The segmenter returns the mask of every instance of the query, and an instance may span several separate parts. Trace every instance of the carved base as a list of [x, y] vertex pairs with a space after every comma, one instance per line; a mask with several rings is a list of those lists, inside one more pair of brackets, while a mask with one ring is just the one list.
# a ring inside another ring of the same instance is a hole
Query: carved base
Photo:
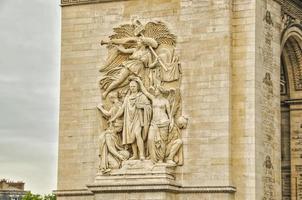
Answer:
[[175, 182], [175, 166], [164, 163], [158, 164], [154, 164], [149, 160], [139, 161], [141, 160], [127, 160], [122, 163], [121, 169], [112, 170], [109, 174], [97, 174], [94, 183], [87, 185], [87, 190], [79, 191], [57, 191], [56, 193], [58, 197], [69, 197], [66, 199], [73, 199], [73, 197], [81, 197], [82, 199], [93, 200], [103, 200], [114, 199], [118, 200], [133, 199], [154, 199], [158, 200], [175, 199], [188, 199], [192, 200], [207, 199], [215, 199], [228, 200], [233, 199], [233, 193], [237, 190], [232, 186], [184, 186]]
[[162, 184], [174, 185], [175, 178], [174, 174], [175, 166], [164, 163], [154, 164], [149, 160], [139, 161], [141, 160], [127, 160], [122, 163], [122, 167], [120, 169], [116, 169], [107, 174], [97, 174], [94, 185], [103, 186], [121, 186], [121, 185], [125, 186], [136, 185], [164, 185]]

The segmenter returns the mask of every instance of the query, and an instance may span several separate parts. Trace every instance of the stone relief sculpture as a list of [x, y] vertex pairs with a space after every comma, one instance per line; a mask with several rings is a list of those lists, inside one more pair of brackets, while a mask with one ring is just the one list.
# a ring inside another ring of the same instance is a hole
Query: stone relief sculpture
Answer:
[[[111, 169], [118, 168], [120, 167], [122, 161], [129, 158], [129, 152], [123, 149], [120, 134], [123, 129], [123, 122], [122, 118], [118, 118], [112, 121], [106, 131], [102, 132], [99, 137], [99, 153], [100, 161], [99, 168], [102, 173], [110, 172]], [[115, 115], [119, 111], [121, 107], [121, 103], [118, 99], [118, 95], [115, 91], [109, 94], [109, 98], [112, 104], [112, 108], [108, 111], [104, 108], [102, 104], [98, 105], [97, 107], [106, 119]]]
[[100, 170], [104, 175], [112, 170], [122, 168], [122, 163], [128, 160], [151, 160], [153, 164], [165, 163], [166, 165], [175, 166], [183, 164], [182, 139], [182, 129], [186, 128], [188, 120], [182, 114], [181, 94], [180, 90], [181, 80], [181, 69], [178, 57], [175, 54], [176, 37], [168, 29], [164, 23], [160, 22], [149, 22], [144, 26], [140, 21], [136, 20], [129, 24], [124, 24], [114, 29], [114, 34], [110, 36], [110, 40], [101, 42], [102, 45], [107, 45], [108, 53], [107, 60], [100, 70], [101, 74], [101, 78], [99, 82], [103, 99], [106, 105], [111, 105], [111, 109], [107, 111], [101, 103], [98, 108], [109, 125], [107, 129], [100, 134], [99, 142], [100, 156]]
[[[124, 145], [130, 144], [132, 148], [132, 157], [129, 159], [134, 160], [140, 158], [141, 160], [145, 160], [144, 141], [146, 138], [148, 133], [151, 115], [151, 108], [150, 103], [146, 96], [139, 91], [139, 84], [135, 81], [131, 81], [129, 85], [130, 93], [125, 97], [124, 102], [122, 106], [119, 110], [117, 114], [108, 121], [113, 122], [119, 117], [123, 115], [124, 116], [122, 140]], [[138, 155], [138, 150], [139, 152], [139, 158]]]
[[148, 137], [147, 145], [149, 152], [150, 158], [154, 163], [159, 162], [163, 162], [165, 157], [166, 149], [166, 143], [168, 138], [168, 134], [172, 129], [174, 125], [174, 121], [171, 115], [170, 108], [170, 104], [168, 100], [163, 97], [163, 89], [157, 86], [154, 90], [154, 96], [147, 91], [142, 82], [138, 77], [136, 80], [139, 84], [143, 93], [151, 100], [152, 104], [152, 113], [153, 113], [150, 127]]

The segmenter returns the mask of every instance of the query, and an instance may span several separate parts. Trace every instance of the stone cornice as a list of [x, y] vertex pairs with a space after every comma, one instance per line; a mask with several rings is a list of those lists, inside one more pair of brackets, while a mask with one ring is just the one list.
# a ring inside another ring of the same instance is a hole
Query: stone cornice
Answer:
[[[282, 10], [282, 12], [287, 14], [291, 16], [296, 19], [302, 19], [302, 0], [273, 0], [281, 4]], [[61, 6], [65, 6], [80, 5], [84, 4], [101, 3], [109, 2], [122, 1], [127, 1], [125, 0], [61, 0]]]
[[73, 190], [57, 190], [53, 191], [53, 195], [54, 194], [57, 196], [89, 196], [94, 194], [90, 191], [86, 189], [75, 189]]
[[160, 192], [183, 193], [235, 193], [237, 189], [233, 186], [180, 186], [171, 184], [165, 184], [143, 185], [119, 185], [103, 186], [96, 184], [91, 184], [90, 186], [89, 184], [87, 189], [77, 190], [60, 190], [54, 191], [54, 195], [55, 194], [60, 197], [65, 196], [88, 196], [96, 194], [94, 193], [98, 193], [119, 192], [147, 192], [145, 191], [152, 192]]
[[80, 5], [85, 4], [100, 3], [110, 2], [123, 1], [127, 1], [125, 0], [61, 0], [61, 6], [65, 6]]

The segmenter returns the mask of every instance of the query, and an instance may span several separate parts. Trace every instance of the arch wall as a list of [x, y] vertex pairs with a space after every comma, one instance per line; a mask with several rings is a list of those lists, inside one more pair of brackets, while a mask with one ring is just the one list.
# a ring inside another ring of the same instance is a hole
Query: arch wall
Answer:
[[283, 73], [281, 73], [281, 88], [281, 128], [282, 148], [281, 152], [282, 158], [282, 165], [283, 199], [297, 200], [302, 198], [302, 47], [302, 25], [295, 23], [287, 27], [283, 32], [281, 40], [281, 66]]

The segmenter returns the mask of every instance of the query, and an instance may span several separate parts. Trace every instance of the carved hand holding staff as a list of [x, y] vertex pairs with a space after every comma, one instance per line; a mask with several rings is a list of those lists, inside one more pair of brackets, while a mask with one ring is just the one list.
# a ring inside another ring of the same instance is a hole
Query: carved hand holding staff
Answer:
[[[140, 36], [145, 37], [142, 32], [144, 31], [144, 27], [138, 19], [137, 21], [136, 19], [135, 24], [138, 27], [135, 30], [135, 34], [138, 35], [142, 35]], [[159, 62], [161, 66], [162, 66], [165, 71], [169, 70], [167, 68], [160, 58], [154, 50], [152, 46], [148, 46], [148, 47], [152, 53]]]

